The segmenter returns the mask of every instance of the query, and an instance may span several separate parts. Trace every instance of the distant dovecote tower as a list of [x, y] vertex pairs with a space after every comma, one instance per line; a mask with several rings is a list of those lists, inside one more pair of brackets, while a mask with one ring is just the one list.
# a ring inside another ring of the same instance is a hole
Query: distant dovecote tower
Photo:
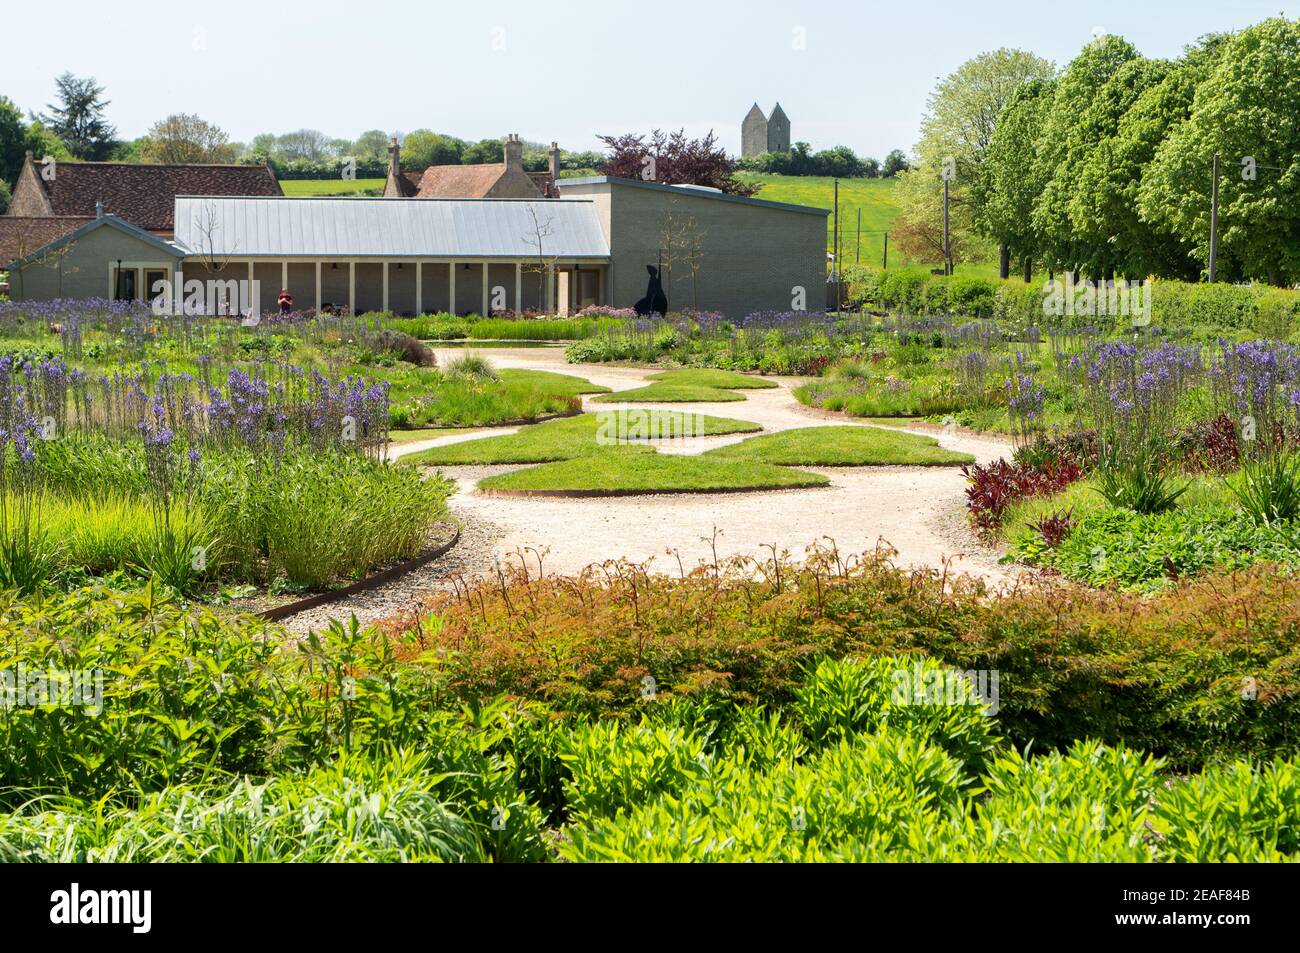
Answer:
[[768, 120], [755, 102], [742, 123], [742, 157], [748, 157], [761, 154], [767, 150], [768, 136]]
[[791, 131], [790, 122], [779, 103], [775, 104], [770, 120], [755, 103], [742, 121], [742, 157], [756, 156], [765, 152], [786, 152], [790, 150]]
[[778, 101], [767, 123], [767, 152], [789, 152], [791, 145], [791, 127], [790, 122]]

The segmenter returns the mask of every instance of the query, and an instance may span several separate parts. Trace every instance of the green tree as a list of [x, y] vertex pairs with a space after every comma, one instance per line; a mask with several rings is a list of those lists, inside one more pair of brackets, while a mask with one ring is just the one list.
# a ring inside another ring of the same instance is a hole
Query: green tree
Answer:
[[484, 139], [466, 147], [461, 156], [461, 162], [465, 164], [475, 164], [500, 163], [504, 161], [504, 145], [502, 141], [497, 139]]
[[[1088, 258], [1090, 268], [1110, 268], [1129, 277], [1156, 275], [1194, 281], [1200, 270], [1188, 247], [1172, 230], [1141, 214], [1140, 189], [1159, 146], [1189, 117], [1197, 88], [1209, 76], [1226, 37], [1216, 34], [1187, 49], [1179, 61], [1157, 64], [1146, 80], [1162, 72], [1160, 80], [1140, 91], [1121, 117], [1114, 134], [1101, 141], [1085, 163], [1069, 211], [1084, 240], [1095, 246]], [[1119, 71], [1102, 98], [1128, 98], [1125, 91], [1112, 88], [1131, 79], [1137, 83], [1144, 79], [1132, 61]]]
[[[1139, 203], [1144, 218], [1178, 236], [1200, 263], [1208, 263], [1212, 157], [1221, 158], [1219, 240], [1221, 276], [1228, 278], [1262, 279], [1276, 285], [1300, 281], [1300, 122], [1300, 22], [1275, 17], [1226, 38], [1207, 79], [1198, 85], [1190, 114], [1158, 148], [1141, 185]], [[1256, 173], [1249, 177], [1251, 160]]]
[[104, 160], [112, 151], [116, 130], [104, 117], [104, 111], [110, 102], [103, 100], [104, 87], [98, 85], [93, 77], [78, 78], [68, 71], [56, 78], [58, 102], [47, 106], [49, 112], [36, 117], [64, 143], [73, 157], [82, 160]]
[[974, 188], [975, 221], [977, 228], [1022, 262], [1026, 282], [1031, 281], [1033, 261], [1038, 253], [1038, 237], [1033, 227], [1032, 213], [1043, 184], [1034, 173], [1040, 168], [1035, 159], [1036, 145], [1046, 110], [1052, 100], [1053, 80], [1031, 80], [1019, 86], [1004, 108], [985, 154], [982, 173]]
[[881, 167], [881, 176], [885, 178], [891, 178], [910, 169], [910, 163], [903, 150], [895, 149], [888, 153]]
[[60, 138], [51, 131], [39, 120], [35, 120], [27, 128], [25, 150], [30, 151], [37, 160], [49, 157], [58, 160], [70, 160], [74, 158], [72, 154]]
[[0, 178], [0, 216], [4, 215], [8, 210], [12, 197], [10, 187], [6, 181]]
[[461, 140], [424, 129], [418, 129], [406, 135], [402, 145], [401, 163], [404, 169], [413, 170], [420, 170], [432, 165], [449, 165], [460, 164], [466, 144]]
[[14, 183], [22, 166], [27, 145], [27, 128], [21, 112], [15, 104], [6, 97], [0, 95], [0, 181], [9, 184]]
[[[938, 204], [938, 235], [942, 247], [942, 172], [948, 180], [950, 215], [950, 236], [956, 236], [964, 248], [979, 245], [964, 234], [978, 222], [978, 203], [983, 194], [979, 186], [986, 156], [999, 118], [1015, 91], [1029, 81], [1049, 79], [1055, 71], [1051, 63], [1028, 52], [1006, 48], [984, 53], [964, 63], [938, 84], [929, 97], [915, 151], [922, 175], [917, 181], [929, 181], [935, 196], [925, 194], [919, 189], [906, 189], [900, 197], [905, 201], [919, 201], [922, 205], [904, 220], [914, 226], [932, 215], [928, 210]], [[1009, 248], [1002, 247], [1002, 270], [1005, 277], [1009, 259]], [[901, 206], [904, 213], [913, 212], [905, 205]]]
[[163, 163], [215, 163], [234, 162], [235, 155], [226, 132], [196, 115], [188, 114], [173, 114], [154, 124], [143, 141], [139, 150], [141, 161]]
[[1000, 115], [1013, 94], [1027, 81], [1052, 79], [1055, 71], [1051, 62], [1025, 51], [1004, 48], [980, 55], [966, 62], [939, 83], [929, 97], [921, 126], [921, 137], [915, 151], [922, 161], [941, 161], [946, 155], [955, 158], [958, 182], [970, 184], [977, 182]]
[[1151, 232], [1149, 228], [1132, 229], [1137, 222], [1136, 190], [1143, 164], [1141, 150], [1134, 150], [1130, 127], [1125, 121], [1142, 94], [1160, 84], [1175, 67], [1168, 61], [1154, 61], [1138, 57], [1123, 63], [1093, 97], [1092, 103], [1076, 124], [1078, 148], [1071, 160], [1077, 175], [1065, 206], [1077, 251], [1074, 264], [1089, 275], [1112, 277], [1118, 271], [1138, 276], [1143, 262], [1156, 258], [1156, 250], [1145, 243], [1166, 245], [1169, 238]]
[[390, 136], [381, 130], [370, 130], [362, 133], [351, 147], [351, 154], [359, 160], [383, 160], [387, 158], [387, 153]]

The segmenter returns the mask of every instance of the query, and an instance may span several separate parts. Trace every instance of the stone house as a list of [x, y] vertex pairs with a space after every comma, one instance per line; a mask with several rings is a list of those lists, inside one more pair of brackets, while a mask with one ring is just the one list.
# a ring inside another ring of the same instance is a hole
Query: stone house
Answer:
[[500, 163], [431, 166], [418, 172], [402, 171], [400, 165], [400, 146], [395, 138], [390, 139], [388, 169], [383, 195], [387, 198], [552, 198], [558, 196], [553, 185], [558, 178], [558, 145], [551, 143], [549, 170], [545, 172], [528, 172], [523, 167], [523, 142], [516, 133], [504, 138], [504, 161]]
[[175, 198], [180, 195], [282, 196], [283, 192], [273, 171], [267, 166], [224, 164], [171, 164], [61, 161], [37, 162], [28, 151], [16, 182], [7, 216], [27, 218], [39, 217], [94, 218], [99, 210], [166, 239], [173, 235]]

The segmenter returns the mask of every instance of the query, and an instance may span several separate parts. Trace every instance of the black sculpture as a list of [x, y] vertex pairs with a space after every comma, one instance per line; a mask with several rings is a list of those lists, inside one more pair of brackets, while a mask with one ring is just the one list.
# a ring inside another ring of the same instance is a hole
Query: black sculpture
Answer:
[[650, 276], [646, 296], [634, 304], [634, 308], [638, 316], [647, 316], [653, 314], [664, 315], [667, 311], [667, 298], [663, 290], [659, 273], [659, 269], [654, 266], [646, 265], [647, 270]]

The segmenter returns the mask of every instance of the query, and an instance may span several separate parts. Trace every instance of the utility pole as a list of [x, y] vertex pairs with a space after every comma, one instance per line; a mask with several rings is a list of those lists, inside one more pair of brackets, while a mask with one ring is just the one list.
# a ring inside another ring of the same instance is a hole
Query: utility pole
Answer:
[[1209, 254], [1208, 273], [1208, 281], [1213, 284], [1216, 280], [1217, 264], [1219, 190], [1219, 155], [1215, 154], [1212, 161], [1212, 193]]
[[888, 252], [888, 233], [887, 230], [884, 234], [882, 266], [882, 270], [887, 270]]
[[855, 265], [860, 264], [861, 232], [861, 206], [857, 210], [856, 238], [855, 239]]
[[833, 259], [832, 278], [836, 297], [835, 302], [837, 312], [840, 302], [839, 273], [839, 240], [838, 213], [839, 209], [838, 196], [838, 177], [834, 181], [834, 220]]
[[945, 275], [952, 275], [951, 263], [949, 225], [949, 182], [946, 175], [943, 182], [943, 246]]

